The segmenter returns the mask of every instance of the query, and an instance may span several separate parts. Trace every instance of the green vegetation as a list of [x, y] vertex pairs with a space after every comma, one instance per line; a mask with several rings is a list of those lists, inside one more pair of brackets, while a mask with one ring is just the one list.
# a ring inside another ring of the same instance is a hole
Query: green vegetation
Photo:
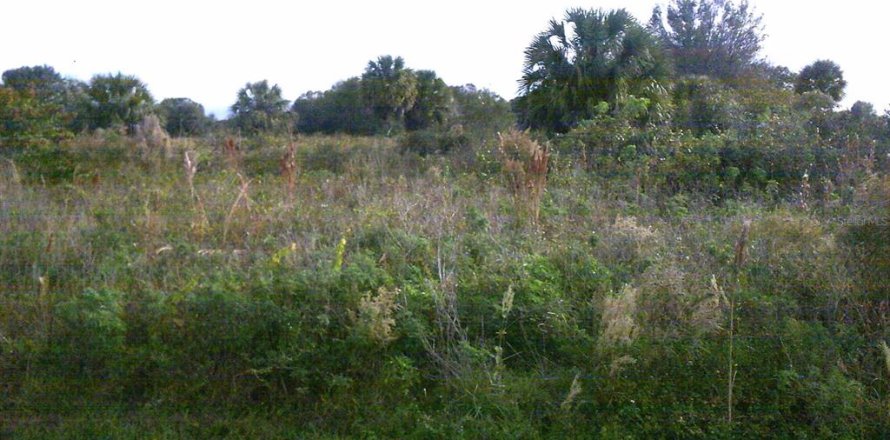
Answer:
[[168, 98], [160, 102], [157, 109], [158, 116], [165, 121], [164, 128], [171, 136], [181, 137], [188, 136], [199, 136], [205, 134], [211, 123], [210, 119], [205, 115], [204, 107], [188, 98]]
[[286, 111], [289, 102], [282, 97], [282, 91], [278, 85], [269, 86], [268, 81], [264, 80], [258, 82], [246, 84], [238, 93], [237, 101], [231, 108], [233, 125], [245, 135], [254, 135], [260, 132], [279, 132], [283, 129], [288, 128], [289, 123]]
[[[819, 82], [761, 62], [755, 52], [735, 59], [731, 74], [690, 48], [669, 46], [665, 36], [687, 29], [719, 53], [734, 44], [759, 45], [759, 21], [744, 3], [676, 0], [669, 8], [663, 35], [622, 12], [573, 10], [535, 37], [529, 49], [524, 94], [511, 104], [487, 90], [449, 86], [431, 70], [412, 70], [397, 56], [371, 61], [363, 74], [289, 103], [264, 80], [240, 90], [231, 120], [208, 120], [199, 104], [182, 97], [154, 104], [146, 85], [129, 75], [98, 76], [88, 85], [62, 78], [48, 65], [8, 71], [0, 88], [0, 438], [884, 438], [890, 430], [890, 116], [863, 102], [839, 110], [834, 93], [843, 81]], [[756, 32], [738, 44], [703, 36], [726, 35], [723, 25]]]

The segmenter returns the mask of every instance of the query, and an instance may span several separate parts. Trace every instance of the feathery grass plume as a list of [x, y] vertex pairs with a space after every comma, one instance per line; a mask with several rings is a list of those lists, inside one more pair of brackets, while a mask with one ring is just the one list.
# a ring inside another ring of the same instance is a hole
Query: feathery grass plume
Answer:
[[510, 285], [507, 290], [504, 294], [501, 301], [500, 310], [502, 319], [506, 319], [512, 309], [515, 295], [512, 284]]
[[568, 392], [563, 402], [561, 403], [560, 408], [565, 411], [571, 410], [573, 404], [578, 395], [582, 392], [582, 388], [579, 380], [580, 378], [580, 374], [576, 374], [571, 384]]
[[712, 275], [710, 281], [710, 286], [712, 291], [719, 302], [723, 306], [728, 305], [729, 301], [722, 287], [719, 285], [715, 275]]
[[539, 222], [540, 202], [546, 188], [548, 167], [550, 154], [546, 146], [541, 145], [530, 137], [527, 131], [521, 131], [512, 129], [505, 134], [498, 132], [499, 144], [498, 150], [503, 172], [507, 180], [508, 187], [512, 194], [518, 211], [530, 215], [535, 225]]
[[604, 329], [600, 337], [600, 344], [605, 347], [615, 347], [621, 345], [629, 345], [637, 336], [639, 329], [634, 319], [639, 291], [630, 285], [625, 285], [618, 295], [606, 298], [603, 306], [602, 319]]
[[369, 291], [359, 301], [357, 311], [352, 315], [358, 331], [365, 337], [378, 344], [385, 345], [396, 339], [394, 328], [397, 323], [393, 315], [400, 307], [397, 303], [397, 298], [401, 291], [397, 289], [388, 289], [381, 287], [373, 297]]

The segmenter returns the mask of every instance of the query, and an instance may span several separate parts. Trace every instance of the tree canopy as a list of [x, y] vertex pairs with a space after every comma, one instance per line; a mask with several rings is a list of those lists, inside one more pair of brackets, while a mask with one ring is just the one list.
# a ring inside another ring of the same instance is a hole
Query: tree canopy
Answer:
[[92, 78], [86, 91], [87, 99], [83, 116], [87, 127], [91, 129], [100, 128], [108, 128], [114, 125], [122, 124], [128, 127], [133, 127], [152, 111], [154, 104], [154, 100], [146, 85], [135, 76], [118, 73], [113, 75], [97, 75]]
[[800, 94], [816, 91], [824, 93], [830, 96], [837, 102], [843, 99], [847, 83], [844, 79], [842, 70], [839, 65], [832, 61], [828, 60], [819, 60], [810, 65], [804, 67], [798, 75], [795, 84], [795, 91]]
[[43, 65], [41, 66], [25, 66], [3, 72], [2, 77], [3, 85], [20, 91], [27, 90], [32, 90], [41, 97], [49, 97], [53, 95], [62, 93], [65, 83], [64, 79], [51, 66]]
[[362, 88], [366, 99], [370, 107], [378, 117], [391, 124], [389, 131], [395, 126], [402, 123], [406, 112], [414, 106], [418, 94], [417, 83], [417, 75], [410, 69], [406, 68], [402, 57], [380, 56], [376, 61], [370, 61], [362, 77]]
[[420, 70], [415, 73], [417, 94], [414, 105], [405, 113], [405, 129], [410, 130], [418, 130], [445, 123], [453, 109], [453, 97], [448, 85], [432, 70]]
[[205, 114], [204, 107], [188, 98], [167, 98], [160, 102], [158, 106], [158, 112], [164, 122], [164, 128], [170, 135], [177, 136], [189, 136], [202, 134], [207, 128], [209, 120]]
[[281, 129], [288, 122], [286, 113], [289, 101], [283, 98], [281, 89], [277, 84], [270, 86], [266, 79], [258, 82], [248, 83], [238, 92], [237, 100], [231, 107], [234, 125], [245, 133], [252, 134], [260, 131]]
[[356, 77], [336, 83], [332, 88], [326, 91], [307, 92], [294, 101], [291, 111], [296, 114], [297, 120], [296, 127], [298, 131], [305, 133], [324, 133], [328, 134], [343, 133], [366, 135], [374, 134], [381, 130], [383, 124], [366, 103], [363, 93], [361, 79]]
[[679, 75], [707, 75], [712, 77], [730, 81], [757, 62], [764, 36], [761, 16], [754, 13], [747, 0], [743, 0], [737, 5], [731, 0], [673, 0], [664, 13], [661, 7], [655, 7], [648, 27], [660, 40], [673, 57], [676, 71]]

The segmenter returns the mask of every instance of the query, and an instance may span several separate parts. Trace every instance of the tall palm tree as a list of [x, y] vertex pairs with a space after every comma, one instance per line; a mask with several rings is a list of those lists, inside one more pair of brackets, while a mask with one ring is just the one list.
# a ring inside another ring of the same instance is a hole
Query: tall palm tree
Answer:
[[281, 128], [282, 122], [286, 121], [286, 113], [289, 101], [283, 98], [281, 88], [277, 85], [269, 86], [268, 81], [264, 80], [259, 82], [246, 84], [238, 93], [237, 102], [230, 107], [237, 127], [249, 133], [255, 133], [259, 131], [270, 130]]
[[542, 128], [552, 132], [565, 132], [582, 120], [592, 118], [605, 102], [614, 111], [626, 96], [646, 97], [652, 94], [653, 84], [666, 79], [668, 72], [667, 63], [654, 38], [624, 9], [612, 11], [573, 9], [568, 11], [563, 21], [551, 20], [548, 28], [536, 36], [525, 52], [526, 58], [517, 107], [524, 125], [534, 128]]

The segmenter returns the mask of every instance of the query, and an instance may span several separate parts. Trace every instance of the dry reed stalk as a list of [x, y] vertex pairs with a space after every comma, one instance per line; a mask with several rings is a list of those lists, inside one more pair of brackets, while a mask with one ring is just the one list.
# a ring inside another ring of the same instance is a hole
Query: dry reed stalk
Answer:
[[468, 340], [467, 334], [461, 323], [457, 305], [456, 288], [452, 273], [447, 272], [442, 268], [441, 256], [438, 252], [440, 282], [437, 287], [432, 281], [428, 286], [433, 295], [435, 306], [434, 322], [438, 331], [427, 337], [423, 337], [421, 341], [427, 354], [438, 366], [446, 378], [457, 378], [467, 371], [472, 368], [472, 360], [467, 357], [464, 347]]
[[728, 309], [729, 317], [728, 338], [729, 336], [728, 359], [727, 384], [727, 422], [731, 425], [733, 422], [734, 396], [734, 387], [738, 371], [734, 362], [734, 346], [735, 328], [734, 323], [735, 317], [734, 313], [735, 309], [735, 305], [734, 298], [728, 297], [722, 287], [719, 286], [715, 276], [712, 275], [711, 282], [711, 287], [715, 295], [719, 297]]
[[563, 410], [567, 411], [571, 409], [576, 398], [582, 391], [581, 385], [579, 381], [580, 378], [580, 374], [576, 374], [573, 380], [566, 397], [559, 407]]
[[249, 197], [249, 185], [250, 181], [246, 179], [239, 173], [236, 174], [240, 181], [240, 188], [239, 193], [228, 214], [224, 222], [223, 233], [223, 242], [226, 242], [228, 232], [231, 221], [239, 206], [243, 203], [246, 210], [250, 210], [251, 201]]
[[240, 161], [240, 157], [239, 150], [238, 146], [233, 138], [229, 136], [227, 136], [224, 141], [223, 149], [225, 160], [227, 164], [230, 169], [235, 170], [239, 169]]
[[296, 154], [296, 145], [292, 141], [288, 146], [285, 152], [279, 163], [280, 173], [285, 180], [285, 186], [288, 197], [288, 203], [293, 203], [296, 184], [296, 173], [297, 169]]
[[741, 268], [745, 263], [747, 259], [747, 248], [750, 232], [751, 224], [752, 224], [751, 220], [746, 219], [743, 223], [741, 234], [735, 246], [735, 252], [734, 265], [737, 270]]
[[4, 160], [9, 163], [10, 174], [9, 178], [12, 183], [16, 185], [21, 185], [21, 179], [20, 174], [17, 167], [15, 163], [12, 159], [7, 159]]
[[194, 180], [197, 170], [197, 158], [193, 159], [187, 150], [184, 154], [184, 160], [183, 165], [194, 206], [199, 218], [198, 222], [192, 224], [192, 227], [197, 229], [202, 232], [209, 226], [209, 222], [204, 205], [203, 201], [197, 192], [194, 185]]
[[50, 288], [50, 281], [48, 276], [38, 276], [38, 282], [39, 288], [37, 302], [41, 317], [41, 321], [43, 325], [43, 335], [48, 336], [52, 331], [53, 315], [51, 311]]

